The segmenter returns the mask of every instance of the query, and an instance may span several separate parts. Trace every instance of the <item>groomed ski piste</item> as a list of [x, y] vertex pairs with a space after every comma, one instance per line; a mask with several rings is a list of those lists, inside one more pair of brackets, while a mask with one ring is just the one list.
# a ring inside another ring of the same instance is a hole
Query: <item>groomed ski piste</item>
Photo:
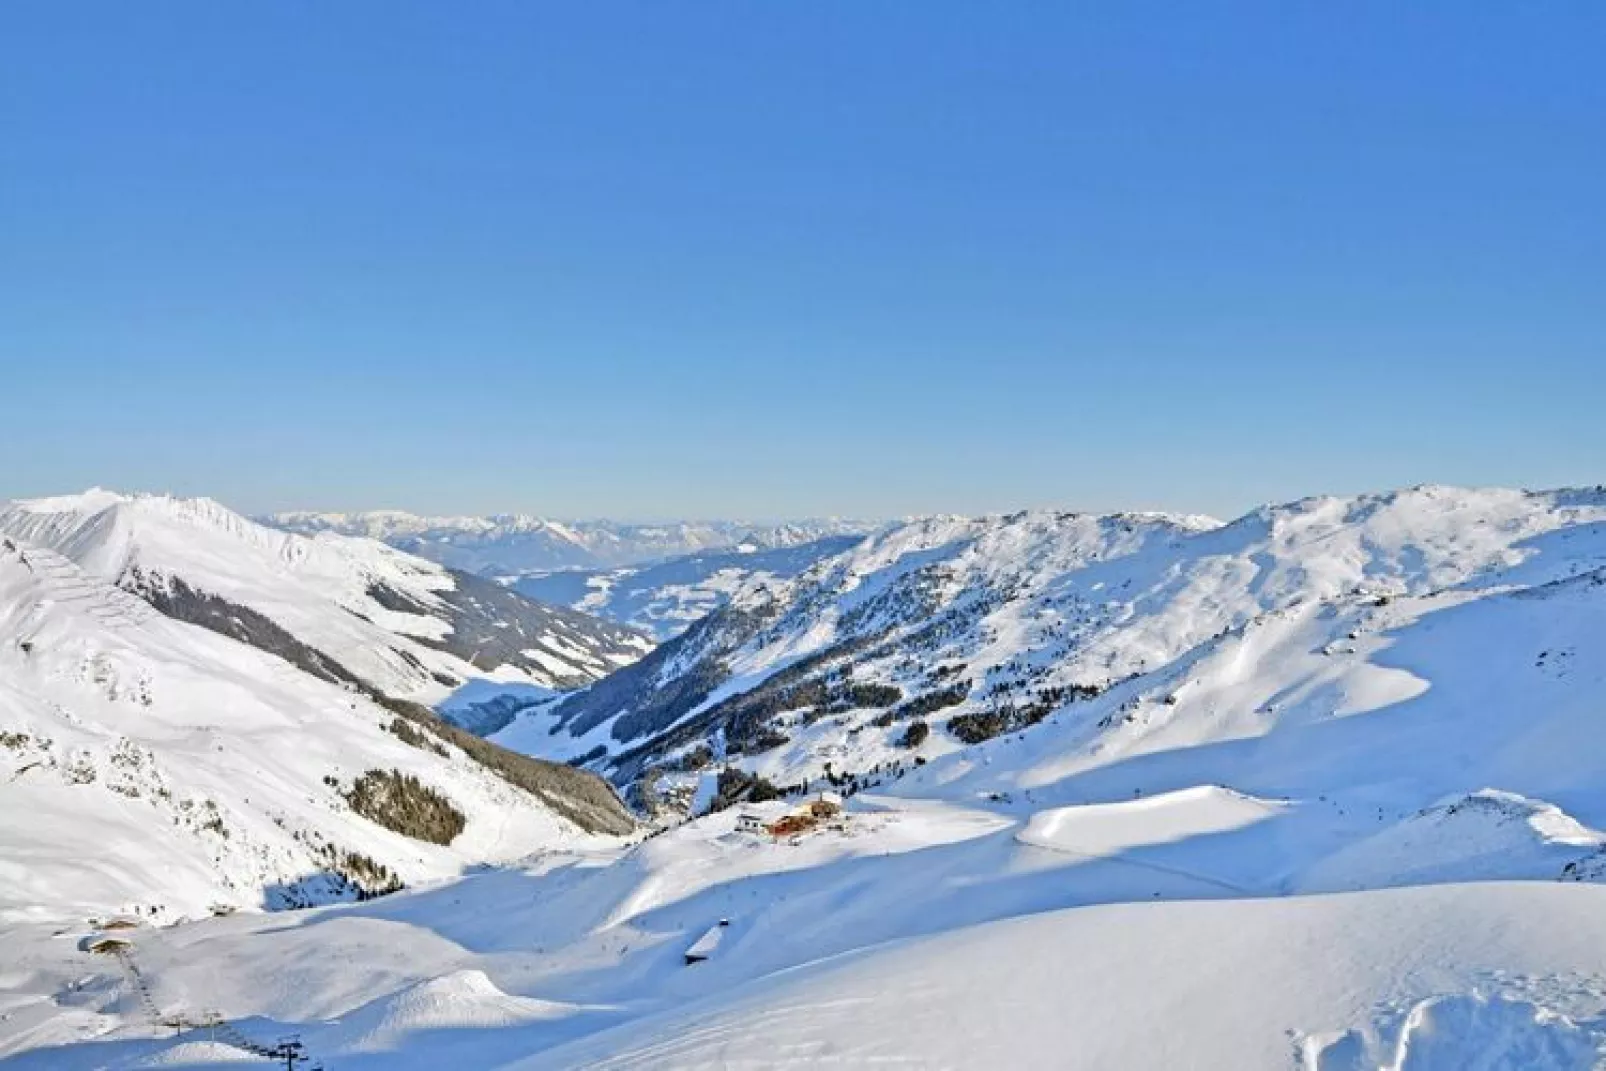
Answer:
[[[1334, 529], [1275, 563], [1223, 562], [1212, 599], [1238, 589], [1255, 605], [1270, 584], [1312, 592], [1223, 636], [1191, 620], [1220, 610], [1194, 598], [1147, 606], [1132, 636], [1206, 636], [1119, 686], [978, 745], [932, 747], [926, 761], [846, 799], [840, 816], [791, 823], [806, 797], [740, 805], [641, 837], [555, 844], [521, 861], [357, 904], [286, 913], [244, 914], [127, 931], [155, 1004], [167, 1015], [211, 1009], [256, 1037], [297, 1035], [327, 1068], [833, 1066], [1316, 1069], [1594, 1068], [1606, 1057], [1606, 541], [1606, 494], [1432, 491], [1401, 494], [1384, 506], [1314, 505]], [[0, 1055], [18, 1069], [225, 1065], [244, 1055], [155, 1026], [109, 961], [81, 950], [87, 921], [66, 917], [12, 925], [0, 935]], [[1382, 575], [1390, 590], [1353, 594], [1352, 575]], [[729, 922], [704, 959], [686, 956], [722, 920]]]

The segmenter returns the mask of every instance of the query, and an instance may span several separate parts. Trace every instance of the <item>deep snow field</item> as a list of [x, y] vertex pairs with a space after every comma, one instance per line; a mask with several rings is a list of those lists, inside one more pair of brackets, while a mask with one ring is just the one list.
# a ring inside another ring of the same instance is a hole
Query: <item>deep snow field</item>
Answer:
[[[674, 1067], [876, 1065], [963, 1067], [1590, 1068], [1606, 1036], [1606, 887], [1552, 881], [1472, 881], [1325, 895], [1282, 896], [1252, 885], [1250, 859], [1263, 853], [1295, 863], [1300, 853], [1275, 828], [1294, 807], [1206, 788], [1155, 799], [1078, 808], [860, 798], [842, 829], [776, 845], [734, 830], [729, 812], [681, 827], [630, 851], [550, 857], [353, 907], [218, 919], [131, 935], [158, 1009], [221, 1013], [247, 1036], [271, 1041], [294, 1031], [324, 1067]], [[8, 1068], [203, 1066], [246, 1058], [198, 1029], [181, 1038], [151, 1026], [107, 959], [76, 950], [84, 929], [14, 928], [0, 939]], [[683, 952], [722, 917], [731, 925], [711, 960], [686, 967]], [[1531, 832], [1513, 829], [1507, 840], [1520, 848]]]
[[[1542, 499], [1439, 489], [1396, 500], [1353, 539], [1317, 533], [1293, 560], [1234, 562], [1243, 579], [1191, 587], [1134, 625], [1133, 637], [1193, 636], [1180, 654], [1030, 727], [971, 747], [933, 746], [925, 763], [847, 799], [844, 817], [787, 840], [737, 829], [743, 814], [779, 818], [796, 800], [736, 807], [641, 837], [577, 842], [366, 903], [274, 914], [242, 914], [126, 933], [158, 1019], [218, 1015], [239, 1035], [269, 1041], [294, 1033], [325, 1068], [912, 1066], [1004, 1068], [1564, 1069], [1606, 1066], [1606, 525], [1606, 494], [1570, 491]], [[254, 1060], [204, 1027], [179, 1036], [156, 1022], [116, 958], [81, 951], [88, 922], [65, 918], [12, 925], [0, 933], [0, 1060], [7, 1068], [200, 1067]], [[1221, 592], [1299, 592], [1220, 632]], [[685, 951], [726, 920], [710, 959], [688, 966]], [[1355, 573], [1379, 583], [1356, 592]]]

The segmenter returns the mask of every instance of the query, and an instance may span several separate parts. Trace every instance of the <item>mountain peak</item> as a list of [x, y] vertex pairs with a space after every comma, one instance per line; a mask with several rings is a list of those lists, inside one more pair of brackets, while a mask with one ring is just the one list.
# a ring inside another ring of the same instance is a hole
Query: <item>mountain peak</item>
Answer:
[[360, 681], [386, 694], [435, 702], [469, 679], [495, 675], [514, 683], [560, 688], [581, 685], [638, 656], [651, 643], [629, 630], [567, 609], [549, 607], [375, 541], [323, 532], [314, 538], [263, 526], [208, 498], [183, 498], [162, 494], [125, 495], [96, 490], [79, 495], [0, 504], [0, 532], [25, 543], [50, 548], [99, 580], [136, 592], [167, 613], [268, 647], [337, 680]]

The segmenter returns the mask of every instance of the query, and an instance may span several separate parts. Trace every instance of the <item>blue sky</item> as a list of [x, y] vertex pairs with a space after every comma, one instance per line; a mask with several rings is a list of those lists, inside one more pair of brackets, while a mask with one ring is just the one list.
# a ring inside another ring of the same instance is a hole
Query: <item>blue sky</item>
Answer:
[[1578, 3], [892, 3], [387, 3], [9, 3], [0, 24], [0, 497], [104, 485], [209, 494], [246, 510], [304, 507], [636, 517], [1155, 507], [1234, 513], [1262, 501], [1421, 482], [1547, 485], [1606, 481], [1606, 4]]

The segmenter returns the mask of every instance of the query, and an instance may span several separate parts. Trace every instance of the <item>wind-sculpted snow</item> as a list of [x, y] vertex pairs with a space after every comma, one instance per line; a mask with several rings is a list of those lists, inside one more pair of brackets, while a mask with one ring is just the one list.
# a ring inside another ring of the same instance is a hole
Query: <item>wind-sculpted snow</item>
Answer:
[[207, 499], [184, 500], [158, 496], [124, 496], [97, 490], [78, 496], [0, 504], [0, 534], [58, 551], [91, 575], [141, 596], [169, 615], [262, 647], [323, 678], [358, 683], [382, 693], [434, 702], [476, 677], [565, 689], [585, 684], [638, 657], [652, 645], [645, 635], [565, 608], [544, 606], [495, 585], [367, 540], [326, 534], [311, 538], [263, 527]]
[[1602, 1037], [1599, 1031], [1573, 1021], [1566, 1014], [1530, 1001], [1475, 992], [1432, 996], [1417, 1002], [1394, 1028], [1393, 1046], [1368, 1046], [1366, 1036], [1355, 1028], [1329, 1036], [1306, 1037], [1301, 1049], [1303, 1071], [1366, 1071], [1374, 1067], [1384, 1071], [1465, 1071], [1469, 1068], [1485, 1068], [1497, 1071], [1566, 1071], [1596, 1067]]

